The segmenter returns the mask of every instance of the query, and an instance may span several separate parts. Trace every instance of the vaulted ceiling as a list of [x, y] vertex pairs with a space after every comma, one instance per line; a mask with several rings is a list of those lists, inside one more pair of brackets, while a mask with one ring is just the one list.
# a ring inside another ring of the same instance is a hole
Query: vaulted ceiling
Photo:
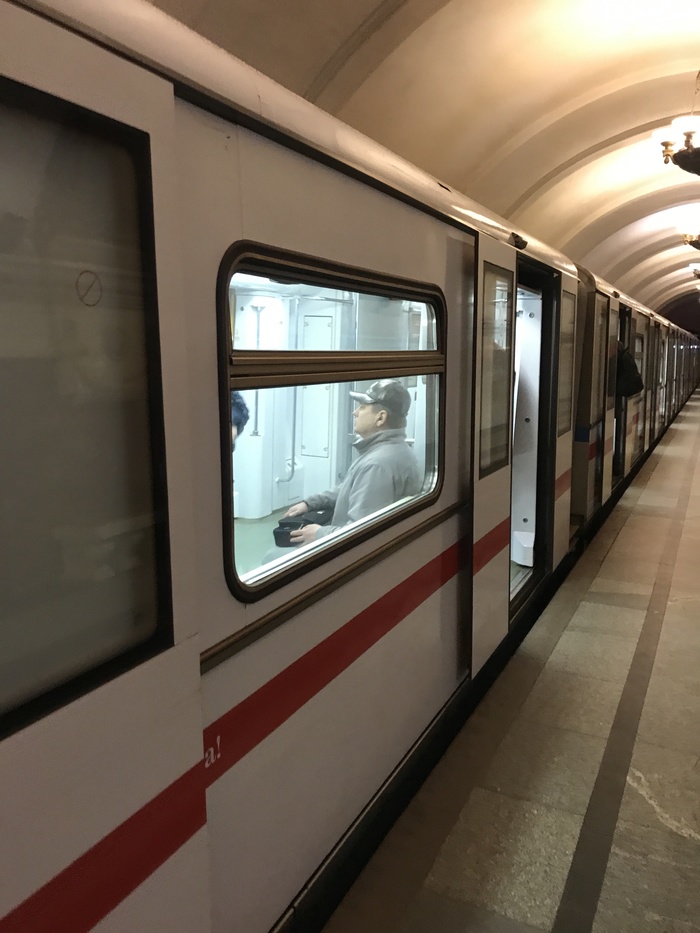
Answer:
[[550, 244], [633, 297], [700, 332], [700, 303], [689, 263], [700, 259], [700, 253], [683, 244], [679, 231], [700, 234], [700, 178], [663, 163], [659, 143], [651, 140], [652, 131], [691, 111], [700, 59], [700, 5], [694, 0], [153, 0], [155, 5], [282, 84]]

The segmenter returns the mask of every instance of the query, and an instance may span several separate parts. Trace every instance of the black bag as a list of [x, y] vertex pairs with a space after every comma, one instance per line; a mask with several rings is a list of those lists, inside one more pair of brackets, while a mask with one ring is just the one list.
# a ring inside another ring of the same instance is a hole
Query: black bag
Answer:
[[616, 395], [628, 398], [640, 393], [644, 390], [644, 384], [633, 357], [628, 348], [620, 346], [618, 349], [617, 362], [616, 389]]
[[273, 529], [275, 544], [279, 547], [292, 547], [296, 546], [290, 539], [290, 532], [304, 527], [311, 524], [328, 525], [332, 519], [333, 509], [326, 509], [317, 511], [308, 511], [298, 516], [279, 519], [278, 526]]

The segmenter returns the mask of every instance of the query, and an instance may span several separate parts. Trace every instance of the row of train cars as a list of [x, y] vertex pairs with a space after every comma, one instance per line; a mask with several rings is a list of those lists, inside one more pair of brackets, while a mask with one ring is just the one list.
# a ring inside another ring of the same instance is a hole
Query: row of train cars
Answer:
[[[549, 248], [260, 75], [140, 0], [33, 0], [0, 7], [1, 217], [2, 540], [0, 932], [257, 933], [316, 929], [391, 817], [500, 670], [591, 531], [698, 384], [697, 340]], [[352, 397], [381, 378], [401, 381], [412, 401], [405, 430], [421, 474], [420, 489], [303, 547], [274, 548], [274, 528], [291, 504], [341, 481], [352, 460]], [[629, 399], [615, 392], [619, 342], [631, 351], [644, 381], [644, 390]], [[242, 394], [250, 419], [232, 444], [231, 392]]]

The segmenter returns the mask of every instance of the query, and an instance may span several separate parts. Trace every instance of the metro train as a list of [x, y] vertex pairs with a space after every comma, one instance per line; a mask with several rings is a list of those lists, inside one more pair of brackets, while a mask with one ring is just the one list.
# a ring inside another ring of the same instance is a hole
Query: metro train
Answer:
[[[177, 933], [317, 930], [382, 830], [494, 680], [595, 529], [699, 382], [697, 340], [527, 234], [272, 82], [141, 0], [30, 0], [0, 6], [0, 189], [2, 456], [2, 560], [0, 933]], [[295, 547], [274, 534], [293, 505], [344, 483], [354, 461], [353, 400], [384, 380], [400, 385], [408, 410], [398, 429], [417, 469], [417, 485]], [[629, 399], [615, 391], [619, 344], [633, 353], [645, 389]], [[231, 394], [244, 398], [249, 420], [233, 444]]]

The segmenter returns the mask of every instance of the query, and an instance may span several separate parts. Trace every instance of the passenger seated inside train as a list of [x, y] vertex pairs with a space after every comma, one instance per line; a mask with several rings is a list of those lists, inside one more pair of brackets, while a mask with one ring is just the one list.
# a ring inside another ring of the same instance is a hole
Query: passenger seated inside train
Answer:
[[415, 455], [406, 441], [406, 422], [411, 403], [410, 393], [398, 380], [384, 379], [373, 383], [365, 392], [350, 391], [350, 396], [359, 403], [353, 412], [354, 431], [357, 437], [353, 446], [358, 455], [351, 465], [342, 482], [334, 488], [322, 493], [311, 495], [288, 509], [284, 518], [299, 517], [318, 510], [333, 510], [330, 524], [308, 523], [289, 532], [290, 543], [295, 546], [309, 544], [406, 497], [418, 495], [421, 487], [422, 478]]
[[235, 450], [236, 442], [237, 437], [242, 433], [249, 419], [249, 411], [245, 402], [240, 392], [236, 391], [231, 391], [231, 398], [232, 450]]

